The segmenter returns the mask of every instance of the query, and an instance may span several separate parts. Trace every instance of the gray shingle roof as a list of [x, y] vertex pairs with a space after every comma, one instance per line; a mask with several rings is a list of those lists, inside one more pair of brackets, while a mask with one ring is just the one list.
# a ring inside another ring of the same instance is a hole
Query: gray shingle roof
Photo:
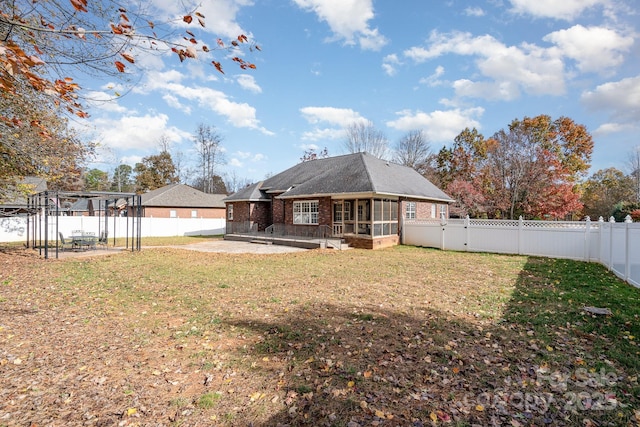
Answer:
[[262, 182], [229, 196], [225, 201], [264, 200], [267, 193], [279, 194], [278, 198], [303, 197], [348, 194], [370, 194], [394, 196], [403, 196], [449, 202], [454, 200], [413, 169], [379, 159], [366, 153], [356, 153], [346, 155], [314, 160], [300, 163]]
[[164, 187], [142, 194], [141, 199], [142, 206], [167, 207], [188, 207], [211, 208], [225, 208], [223, 200], [226, 196], [225, 194], [208, 194], [186, 185], [182, 184], [171, 184]]

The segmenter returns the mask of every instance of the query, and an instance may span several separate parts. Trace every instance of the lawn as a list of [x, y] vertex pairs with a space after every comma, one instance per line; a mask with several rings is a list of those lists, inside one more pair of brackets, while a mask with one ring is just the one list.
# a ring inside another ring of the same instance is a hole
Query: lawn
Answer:
[[[640, 367], [640, 291], [619, 280], [600, 265], [529, 257], [447, 252], [413, 247], [398, 247], [382, 250], [323, 250], [273, 255], [220, 254], [156, 248], [92, 258], [43, 261], [31, 251], [12, 249], [0, 253], [0, 426], [28, 425], [309, 426], [363, 426], [492, 425], [613, 426], [638, 425], [640, 414], [638, 374]], [[585, 305], [611, 309], [611, 316], [590, 315], [583, 310]]]

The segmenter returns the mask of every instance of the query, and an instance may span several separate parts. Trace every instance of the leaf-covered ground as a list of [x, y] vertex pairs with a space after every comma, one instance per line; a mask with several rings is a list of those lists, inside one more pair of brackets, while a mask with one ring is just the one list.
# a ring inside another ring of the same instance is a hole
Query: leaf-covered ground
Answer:
[[[316, 251], [278, 255], [241, 255], [202, 253], [172, 249], [153, 249], [92, 258], [41, 261], [32, 251], [13, 250], [0, 253], [0, 426], [86, 425], [91, 426], [197, 426], [201, 425], [258, 426], [488, 426], [613, 426], [638, 425], [640, 418], [638, 374], [640, 367], [640, 291], [621, 282], [600, 266], [578, 262], [498, 255], [456, 253], [407, 247], [375, 251]], [[614, 313], [609, 316], [591, 316], [583, 310], [584, 306], [608, 307]]]

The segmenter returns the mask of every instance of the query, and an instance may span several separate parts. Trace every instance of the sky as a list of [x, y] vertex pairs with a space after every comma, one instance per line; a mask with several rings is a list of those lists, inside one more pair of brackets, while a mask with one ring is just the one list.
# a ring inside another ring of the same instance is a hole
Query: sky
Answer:
[[[162, 138], [169, 143], [171, 155], [194, 159], [193, 136], [199, 123], [214, 127], [221, 138], [225, 163], [218, 172], [254, 182], [298, 164], [306, 149], [327, 150], [331, 156], [344, 154], [344, 128], [354, 122], [369, 121], [387, 136], [391, 147], [410, 130], [423, 130], [435, 152], [448, 145], [465, 128], [476, 128], [487, 138], [517, 119], [545, 114], [555, 119], [564, 116], [587, 127], [595, 142], [590, 173], [613, 166], [624, 171], [629, 153], [640, 144], [640, 4], [635, 0], [524, 0], [450, 1], [298, 0], [206, 0], [199, 10], [206, 18], [205, 39], [232, 38], [244, 33], [260, 46], [261, 51], [248, 52], [242, 57], [256, 65], [256, 70], [241, 70], [220, 50], [181, 63], [175, 55], [137, 55], [139, 70], [130, 85], [108, 80], [92, 80], [83, 83], [91, 118], [75, 125], [101, 145], [93, 167], [109, 171], [121, 163], [133, 165], [144, 157], [159, 153]], [[151, 0], [159, 15], [180, 16], [174, 0]], [[210, 63], [213, 58], [222, 62], [226, 74], [219, 74]]]

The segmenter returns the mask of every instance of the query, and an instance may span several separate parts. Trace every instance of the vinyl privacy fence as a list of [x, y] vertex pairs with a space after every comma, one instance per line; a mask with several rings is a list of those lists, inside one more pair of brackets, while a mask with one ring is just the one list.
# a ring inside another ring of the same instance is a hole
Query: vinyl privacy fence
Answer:
[[[33, 238], [35, 220], [35, 235], [43, 240], [46, 234], [49, 241], [56, 241], [56, 229], [65, 236], [69, 236], [73, 230], [92, 231], [97, 235], [104, 230], [108, 230], [108, 238], [119, 237], [131, 237], [132, 231], [132, 218], [122, 217], [70, 216], [48, 216], [46, 225], [42, 216], [38, 222], [38, 216], [33, 216], [29, 223], [29, 230], [30, 238]], [[198, 218], [141, 218], [140, 231], [142, 237], [191, 236], [208, 235], [219, 235], [224, 234], [226, 225], [225, 219]], [[0, 242], [11, 242], [26, 241], [27, 233], [27, 217], [0, 217]]]
[[632, 223], [629, 217], [626, 223], [598, 221], [562, 222], [552, 221], [493, 220], [466, 219], [430, 220], [405, 220], [402, 230], [402, 243], [409, 245], [438, 248], [444, 250], [499, 253], [573, 259], [600, 263], [606, 266], [618, 276], [636, 287], [640, 287], [640, 223]]

